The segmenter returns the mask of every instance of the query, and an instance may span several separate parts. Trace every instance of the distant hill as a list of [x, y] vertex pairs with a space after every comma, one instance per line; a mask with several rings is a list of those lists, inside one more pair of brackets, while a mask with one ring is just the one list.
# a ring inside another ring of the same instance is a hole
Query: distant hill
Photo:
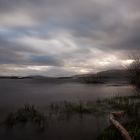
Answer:
[[129, 76], [129, 74], [127, 70], [110, 70], [106, 71], [103, 71], [96, 74], [100, 75], [101, 77], [110, 78], [128, 78]]
[[99, 72], [95, 74], [91, 73], [92, 74], [77, 75], [73, 76], [73, 79], [78, 79], [76, 80], [82, 81], [88, 83], [100, 83], [112, 81], [116, 80], [121, 81], [128, 81], [129, 77], [129, 72], [128, 74], [127, 70], [122, 70], [118, 69], [120, 70], [110, 70]]
[[39, 81], [48, 82], [54, 82], [52, 83], [59, 82], [76, 82], [93, 83], [102, 83], [116, 80], [121, 81], [125, 81], [127, 80], [128, 82], [129, 74], [127, 71], [128, 70], [106, 70], [108, 71], [104, 71], [96, 73], [97, 74], [92, 73], [80, 75], [76, 75], [69, 77], [48, 77], [35, 75], [31, 76], [32, 75], [24, 77], [12, 76], [0, 76], [0, 79], [31, 79]]
[[103, 71], [96, 73], [91, 73], [85, 74], [81, 75], [83, 74], [79, 75], [75, 75], [71, 77], [75, 78], [86, 77], [98, 75], [105, 77], [111, 77], [109, 78], [113, 77], [117, 77], [115, 78], [119, 77], [117, 78], [123, 77], [121, 78], [126, 77], [130, 76], [128, 75], [130, 74], [126, 71], [128, 70], [123, 70], [117, 69], [119, 70], [115, 69], [117, 70], [113, 69], [115, 70], [109, 70]]

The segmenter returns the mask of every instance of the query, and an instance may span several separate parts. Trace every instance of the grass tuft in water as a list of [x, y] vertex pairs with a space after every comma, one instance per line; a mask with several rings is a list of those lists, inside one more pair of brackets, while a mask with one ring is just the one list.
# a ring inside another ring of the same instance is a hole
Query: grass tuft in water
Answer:
[[45, 116], [41, 113], [33, 106], [29, 105], [25, 105], [24, 107], [19, 109], [14, 113], [10, 113], [6, 119], [4, 123], [8, 126], [12, 127], [17, 124], [20, 123], [24, 123], [31, 122], [38, 125], [42, 130], [44, 128]]
[[101, 103], [99, 107], [99, 102], [98, 104], [95, 102], [81, 102], [83, 101], [75, 102], [71, 102], [63, 101], [65, 102], [58, 103], [54, 103], [50, 105], [50, 110], [52, 113], [59, 114], [70, 114], [68, 115], [72, 114], [70, 115], [75, 114], [80, 114], [80, 115], [84, 114], [82, 115], [87, 114], [97, 114], [95, 115], [99, 114], [98, 115], [105, 113], [104, 107], [106, 106], [102, 104]]
[[104, 101], [109, 104], [112, 108], [122, 110], [126, 112], [128, 114], [126, 115], [132, 116], [136, 118], [139, 118], [140, 114], [140, 96], [130, 96], [126, 97], [118, 97], [107, 99]]

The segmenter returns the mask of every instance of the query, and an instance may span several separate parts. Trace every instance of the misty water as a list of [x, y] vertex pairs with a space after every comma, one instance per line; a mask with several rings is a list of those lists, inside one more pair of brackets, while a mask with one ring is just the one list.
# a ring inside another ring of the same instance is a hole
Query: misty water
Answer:
[[[87, 84], [72, 82], [57, 82], [55, 83], [45, 82], [41, 80], [27, 79], [1, 79], [0, 82], [0, 121], [2, 122], [6, 116], [10, 113], [27, 104], [35, 105], [38, 108], [43, 111], [47, 111], [47, 106], [52, 103], [60, 102], [65, 101], [75, 102], [84, 101], [92, 101], [101, 100], [105, 98], [116, 96], [127, 96], [135, 94], [135, 90], [132, 86], [125, 84], [116, 84], [112, 83], [106, 84]], [[62, 116], [54, 120], [47, 120], [46, 129], [42, 132], [38, 131], [36, 128], [29, 124], [25, 126], [19, 125], [11, 129], [6, 127], [3, 125], [0, 126], [0, 140], [32, 140], [30, 139], [38, 140], [92, 140], [97, 138], [97, 136], [110, 124], [107, 120], [107, 116], [86, 115], [80, 116], [75, 114], [71, 116]]]

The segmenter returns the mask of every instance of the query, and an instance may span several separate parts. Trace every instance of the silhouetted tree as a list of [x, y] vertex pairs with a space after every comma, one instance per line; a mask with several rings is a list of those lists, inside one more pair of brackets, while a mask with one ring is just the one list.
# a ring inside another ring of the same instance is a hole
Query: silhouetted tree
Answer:
[[128, 71], [130, 74], [130, 80], [131, 84], [135, 85], [135, 86], [140, 88], [140, 56], [133, 56], [133, 62], [127, 67]]

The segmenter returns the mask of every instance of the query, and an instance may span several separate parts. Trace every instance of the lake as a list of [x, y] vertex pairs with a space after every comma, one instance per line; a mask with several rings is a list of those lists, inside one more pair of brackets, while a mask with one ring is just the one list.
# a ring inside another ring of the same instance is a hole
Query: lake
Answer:
[[[25, 79], [0, 79], [0, 121], [3, 121], [7, 114], [18, 109], [26, 104], [34, 105], [41, 110], [45, 112], [48, 105], [52, 103], [60, 102], [65, 101], [73, 102], [86, 101], [94, 101], [103, 99], [108, 97], [121, 96], [129, 96], [135, 94], [135, 89], [131, 86], [127, 84], [116, 84], [112, 83], [104, 84], [87, 84], [72, 82], [71, 83], [67, 82], [60, 82], [54, 83], [44, 82], [43, 80]], [[0, 140], [32, 140], [30, 139], [38, 140], [92, 140], [96, 138], [109, 124], [106, 116], [98, 116], [88, 115], [80, 116], [76, 114], [70, 116], [62, 116], [59, 118], [52, 120], [48, 120], [46, 128], [44, 132], [38, 132], [32, 125], [28, 124], [24, 126], [19, 125], [11, 129], [7, 129], [5, 126], [1, 125], [0, 128]]]

